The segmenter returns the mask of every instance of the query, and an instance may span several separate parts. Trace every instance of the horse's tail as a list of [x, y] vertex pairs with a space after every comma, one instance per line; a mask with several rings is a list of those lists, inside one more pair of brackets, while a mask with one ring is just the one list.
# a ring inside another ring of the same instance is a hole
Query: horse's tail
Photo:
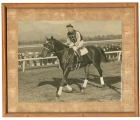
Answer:
[[105, 53], [101, 47], [99, 47], [99, 49], [102, 55], [105, 62], [108, 62], [108, 60]]

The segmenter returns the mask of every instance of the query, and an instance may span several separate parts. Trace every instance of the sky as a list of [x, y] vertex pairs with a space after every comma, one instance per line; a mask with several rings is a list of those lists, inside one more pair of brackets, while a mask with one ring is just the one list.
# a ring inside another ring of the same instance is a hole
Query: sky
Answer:
[[67, 21], [19, 21], [18, 24], [18, 35], [19, 41], [37, 40], [41, 40], [45, 38], [45, 36], [50, 37], [50, 36], [54, 36], [57, 39], [61, 39], [61, 38], [65, 39], [67, 36], [67, 30], [66, 25], [71, 24], [69, 23], [73, 24], [75, 30], [77, 30], [85, 37], [93, 37], [97, 35], [104, 35], [113, 34], [117, 35], [118, 34], [122, 34], [122, 30], [121, 25], [122, 27], [122, 22], [119, 20], [106, 20], [86, 21], [76, 21], [71, 20]]

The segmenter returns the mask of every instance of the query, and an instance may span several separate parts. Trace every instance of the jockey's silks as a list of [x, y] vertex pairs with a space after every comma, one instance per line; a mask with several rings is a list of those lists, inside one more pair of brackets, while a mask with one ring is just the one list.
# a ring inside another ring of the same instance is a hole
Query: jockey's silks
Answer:
[[83, 38], [80, 32], [75, 30], [71, 31], [73, 32], [68, 32], [67, 35], [71, 42], [72, 40], [73, 43], [77, 42], [76, 33], [77, 32], [79, 32], [81, 38], [80, 39], [81, 42], [83, 39]]

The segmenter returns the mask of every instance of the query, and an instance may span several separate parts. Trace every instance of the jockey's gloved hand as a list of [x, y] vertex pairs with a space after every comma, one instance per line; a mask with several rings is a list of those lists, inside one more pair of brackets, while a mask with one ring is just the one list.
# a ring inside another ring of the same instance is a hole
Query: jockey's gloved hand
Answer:
[[73, 46], [73, 50], [76, 51], [77, 51], [78, 48], [75, 46]]
[[73, 46], [69, 45], [69, 48], [73, 48]]
[[69, 43], [69, 48], [73, 48], [74, 44], [72, 42], [70, 45]]

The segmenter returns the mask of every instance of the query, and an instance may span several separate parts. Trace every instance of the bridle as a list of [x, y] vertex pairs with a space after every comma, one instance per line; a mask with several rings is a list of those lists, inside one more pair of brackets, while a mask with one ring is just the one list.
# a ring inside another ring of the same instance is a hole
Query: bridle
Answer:
[[46, 47], [44, 47], [44, 48], [50, 52], [50, 51], [51, 50]]
[[[49, 49], [45, 47], [44, 46], [45, 49], [49, 51], [49, 52], [53, 54], [61, 52], [65, 51], [63, 50], [62, 50], [55, 52], [51, 52], [50, 49]], [[70, 49], [69, 47], [68, 49]]]
[[54, 44], [52, 44], [53, 52], [51, 52], [51, 50], [46, 47], [44, 47], [45, 49], [52, 53], [54, 53]]
[[[49, 52], [53, 54], [63, 52], [65, 50], [62, 50], [55, 52], [54, 51], [54, 43], [52, 43], [52, 45], [53, 51], [52, 49], [53, 52], [51, 52], [51, 50], [47, 48], [48, 47], [44, 47], [45, 49], [49, 51]], [[70, 48], [69, 48], [67, 49], [72, 49]]]
[[65, 51], [63, 50], [59, 50], [61, 51], [54, 52], [54, 44], [52, 42], [52, 47], [53, 51], [52, 49], [53, 52], [51, 52], [51, 50], [46, 47], [44, 47], [45, 49], [49, 51], [49, 52], [53, 54]]

